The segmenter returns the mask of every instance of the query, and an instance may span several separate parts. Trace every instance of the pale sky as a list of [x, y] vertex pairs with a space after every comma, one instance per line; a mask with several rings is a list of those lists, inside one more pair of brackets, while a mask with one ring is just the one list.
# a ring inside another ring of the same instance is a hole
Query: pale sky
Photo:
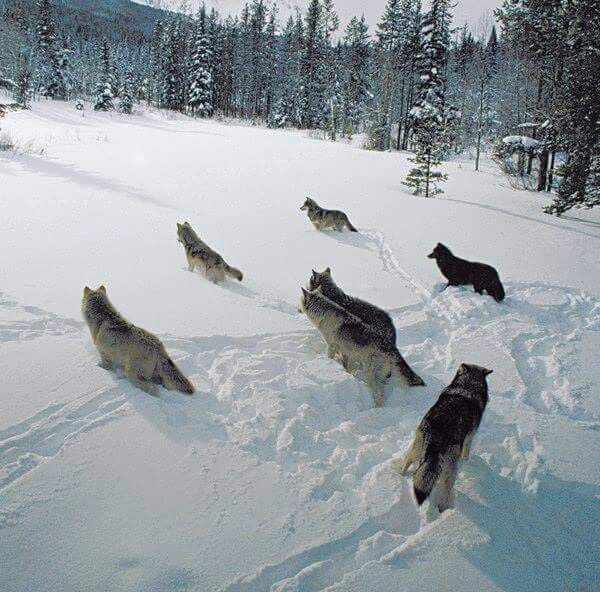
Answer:
[[[455, 18], [454, 23], [456, 27], [468, 23], [473, 31], [477, 31], [481, 22], [487, 17], [492, 18], [492, 10], [500, 6], [503, 0], [455, 0], [457, 5], [454, 9]], [[346, 25], [352, 16], [359, 16], [364, 13], [373, 32], [374, 25], [379, 21], [387, 0], [334, 0], [335, 6], [341, 20], [342, 28]], [[245, 0], [206, 0], [206, 6], [217, 8], [222, 14], [239, 14]], [[277, 3], [280, 8], [280, 25], [286, 24], [284, 22], [297, 4], [304, 12], [309, 0], [278, 0]], [[167, 7], [174, 8], [178, 7], [182, 0], [137, 0], [143, 3], [152, 4], [162, 4]], [[203, 0], [185, 0], [190, 9], [194, 10]], [[423, 3], [427, 5], [427, 0]]]

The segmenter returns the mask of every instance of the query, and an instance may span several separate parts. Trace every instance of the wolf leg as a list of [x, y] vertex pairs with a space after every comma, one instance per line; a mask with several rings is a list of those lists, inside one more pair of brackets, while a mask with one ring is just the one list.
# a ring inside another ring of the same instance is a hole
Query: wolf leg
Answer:
[[157, 387], [153, 384], [146, 381], [141, 377], [138, 371], [133, 363], [130, 363], [125, 366], [125, 374], [128, 379], [133, 385], [147, 393], [153, 396], [157, 396]]
[[101, 355], [101, 359], [99, 363], [98, 364], [99, 367], [104, 369], [107, 370], [112, 370], [114, 367], [113, 363], [107, 357], [102, 354], [99, 355]]
[[468, 433], [463, 443], [460, 459], [464, 460], [468, 460], [469, 458], [471, 445], [475, 434], [475, 430]]
[[454, 505], [454, 492], [453, 490], [458, 468], [457, 461], [459, 451], [459, 447], [452, 447], [445, 461], [436, 489], [436, 504], [440, 514]]
[[421, 454], [422, 442], [422, 435], [418, 430], [411, 445], [411, 446], [402, 461], [398, 468], [398, 472], [403, 475], [406, 475], [409, 471], [412, 465], [417, 461]]

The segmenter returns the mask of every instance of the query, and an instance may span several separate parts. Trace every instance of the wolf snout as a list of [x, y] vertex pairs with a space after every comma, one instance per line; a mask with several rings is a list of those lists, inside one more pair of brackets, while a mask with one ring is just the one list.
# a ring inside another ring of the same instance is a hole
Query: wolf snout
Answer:
[[428, 255], [427, 254], [427, 258], [434, 259], [435, 257], [435, 253], [433, 252]]

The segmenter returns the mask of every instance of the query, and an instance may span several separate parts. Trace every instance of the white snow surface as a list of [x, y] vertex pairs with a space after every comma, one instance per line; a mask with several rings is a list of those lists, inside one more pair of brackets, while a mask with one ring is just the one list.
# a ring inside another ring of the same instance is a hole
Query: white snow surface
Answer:
[[[0, 591], [5, 592], [125, 591], [272, 592], [499, 591], [590, 591], [598, 589], [600, 501], [600, 421], [598, 353], [600, 342], [600, 223], [596, 213], [570, 213], [559, 219], [540, 213], [549, 196], [514, 191], [492, 166], [476, 174], [468, 162], [447, 163], [445, 193], [434, 200], [411, 196], [401, 182], [410, 166], [406, 154], [383, 154], [311, 139], [300, 133], [230, 125], [146, 112], [130, 117], [77, 111], [70, 104], [43, 102], [26, 112], [10, 113], [1, 124], [21, 148], [17, 153], [0, 153], [0, 376]], [[379, 410], [364, 386], [328, 358], [318, 333], [297, 310], [300, 289], [312, 270], [329, 266], [340, 286], [389, 310], [397, 327], [399, 348], [429, 386], [394, 390]], [[460, 466], [455, 508], [440, 516], [414, 505], [410, 481], [393, 472], [389, 462], [406, 451], [416, 426], [463, 361], [490, 366], [490, 401], [469, 459]], [[175, 360], [199, 389], [193, 398], [162, 390], [155, 399], [134, 388], [121, 374], [103, 370], [79, 311], [83, 287], [105, 284], [116, 307], [133, 322], [158, 334]], [[505, 283], [507, 298], [501, 305], [468, 289], [442, 289], [442, 277], [428, 254], [439, 240], [461, 256], [495, 265]], [[244, 282], [216, 286], [188, 270], [176, 236], [176, 222], [185, 220], [245, 275]], [[327, 207], [345, 209], [360, 234], [318, 233], [299, 209], [307, 194]]]

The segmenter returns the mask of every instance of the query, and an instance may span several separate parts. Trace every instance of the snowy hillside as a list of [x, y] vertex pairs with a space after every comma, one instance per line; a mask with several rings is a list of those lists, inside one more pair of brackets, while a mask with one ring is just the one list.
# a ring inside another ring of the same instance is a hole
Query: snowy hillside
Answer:
[[[376, 153], [307, 138], [301, 133], [202, 122], [154, 111], [130, 117], [76, 111], [71, 105], [47, 102], [8, 116], [1, 122], [20, 150], [0, 153], [0, 373], [0, 535], [2, 592], [117, 591], [277, 592], [499, 591], [593, 591], [598, 585], [600, 498], [600, 373], [597, 362], [600, 340], [600, 219], [596, 213], [570, 213], [559, 219], [540, 213], [546, 197], [514, 190], [490, 164], [477, 174], [469, 162], [446, 164], [449, 179], [440, 198], [427, 200], [409, 195], [402, 182], [409, 165], [405, 154]], [[300, 293], [312, 270], [328, 266], [343, 289], [390, 310], [397, 328], [399, 349], [427, 383], [427, 388], [394, 391], [382, 409], [374, 409], [368, 390], [328, 358], [318, 333], [297, 310]], [[461, 465], [455, 508], [436, 518], [415, 507], [409, 481], [391, 471], [390, 460], [405, 453], [418, 422], [463, 362], [479, 363], [496, 370], [490, 377], [490, 401], [469, 460]], [[82, 289], [105, 284], [116, 307], [130, 320], [158, 334], [198, 391], [192, 398], [162, 390], [156, 399], [134, 388], [121, 375], [103, 370], [80, 314]], [[494, 264], [504, 281], [508, 297], [501, 305], [466, 288], [441, 291], [442, 277], [427, 255], [439, 240], [460, 255]], [[175, 224], [185, 220], [245, 275], [244, 282], [216, 286], [188, 271]], [[317, 233], [299, 208], [306, 196], [349, 213], [360, 234]]]

